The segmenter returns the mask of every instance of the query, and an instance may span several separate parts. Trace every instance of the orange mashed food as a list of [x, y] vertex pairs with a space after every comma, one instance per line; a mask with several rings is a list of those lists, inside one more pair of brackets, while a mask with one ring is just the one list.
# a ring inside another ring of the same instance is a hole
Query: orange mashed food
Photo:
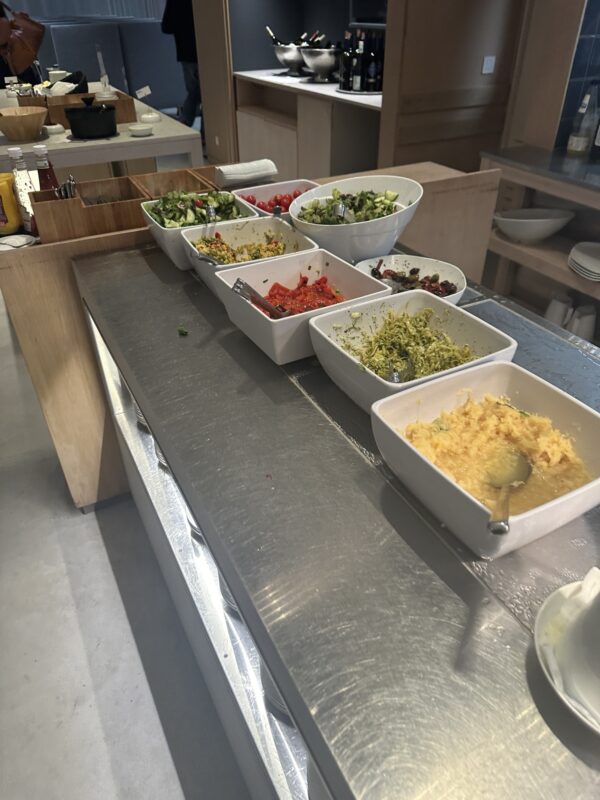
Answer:
[[492, 509], [500, 491], [489, 483], [487, 477], [491, 465], [498, 465], [499, 454], [520, 450], [532, 464], [532, 472], [526, 483], [511, 492], [511, 515], [523, 513], [563, 495], [589, 482], [591, 478], [583, 462], [576, 452], [571, 438], [555, 428], [549, 418], [519, 410], [506, 398], [487, 395], [481, 402], [470, 398], [452, 411], [443, 413], [433, 422], [415, 422], [407, 426], [403, 434], [416, 449], [450, 478], [487, 507]]

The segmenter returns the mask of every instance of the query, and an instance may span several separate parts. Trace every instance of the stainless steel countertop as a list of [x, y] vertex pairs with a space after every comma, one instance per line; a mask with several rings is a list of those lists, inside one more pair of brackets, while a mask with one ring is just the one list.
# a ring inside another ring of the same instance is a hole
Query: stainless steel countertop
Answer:
[[[219, 302], [187, 274], [179, 273], [156, 248], [77, 259], [75, 266], [82, 296], [112, 355], [142, 409], [219, 566], [315, 760], [334, 797], [366, 799], [515, 798], [549, 800], [600, 796], [600, 741], [567, 712], [546, 683], [533, 654], [529, 629], [537, 606], [555, 585], [582, 575], [598, 558], [600, 538], [597, 510], [532, 545], [493, 563], [475, 561], [391, 476], [374, 449], [369, 419], [328, 380], [314, 359], [278, 368], [229, 322]], [[533, 359], [528, 366], [543, 375], [556, 347], [559, 379], [571, 380], [581, 370], [600, 376], [598, 352], [588, 348], [583, 364], [576, 343], [503, 315], [506, 309], [489, 300], [472, 306], [474, 312], [501, 325], [519, 324], [521, 341], [517, 356]], [[187, 338], [176, 335], [180, 323], [190, 330]]]

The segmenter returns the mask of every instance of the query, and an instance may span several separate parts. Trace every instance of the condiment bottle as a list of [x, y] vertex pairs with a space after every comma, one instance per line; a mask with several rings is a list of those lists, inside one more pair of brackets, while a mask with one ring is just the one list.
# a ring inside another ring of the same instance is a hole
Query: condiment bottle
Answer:
[[578, 155], [585, 156], [588, 152], [596, 131], [597, 115], [597, 84], [591, 84], [583, 99], [574, 121], [567, 145], [567, 152], [572, 155]]
[[14, 179], [12, 173], [0, 173], [0, 236], [9, 235], [15, 233], [21, 226], [22, 222], [14, 192]]
[[8, 155], [11, 160], [14, 179], [14, 189], [21, 216], [25, 230], [30, 233], [36, 233], [36, 229], [32, 205], [29, 193], [35, 191], [34, 185], [28, 171], [21, 147], [16, 146], [12, 146], [7, 148]]
[[38, 144], [33, 146], [33, 150], [35, 157], [39, 180], [40, 190], [51, 190], [58, 187], [59, 184], [52, 165], [48, 157], [48, 150], [46, 144]]

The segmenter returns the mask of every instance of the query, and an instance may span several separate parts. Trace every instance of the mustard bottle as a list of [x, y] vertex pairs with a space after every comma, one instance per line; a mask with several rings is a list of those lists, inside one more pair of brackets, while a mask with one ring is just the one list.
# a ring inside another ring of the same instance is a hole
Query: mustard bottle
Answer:
[[14, 178], [12, 173], [0, 173], [0, 236], [12, 234], [19, 230], [22, 224], [21, 218], [13, 189]]

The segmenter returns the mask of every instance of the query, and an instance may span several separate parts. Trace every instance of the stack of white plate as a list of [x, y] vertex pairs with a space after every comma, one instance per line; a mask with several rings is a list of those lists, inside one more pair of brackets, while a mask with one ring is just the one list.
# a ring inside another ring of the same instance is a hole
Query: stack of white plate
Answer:
[[575, 272], [582, 277], [592, 281], [600, 281], [600, 243], [590, 242], [581, 242], [573, 247], [569, 253], [568, 262], [569, 267]]

